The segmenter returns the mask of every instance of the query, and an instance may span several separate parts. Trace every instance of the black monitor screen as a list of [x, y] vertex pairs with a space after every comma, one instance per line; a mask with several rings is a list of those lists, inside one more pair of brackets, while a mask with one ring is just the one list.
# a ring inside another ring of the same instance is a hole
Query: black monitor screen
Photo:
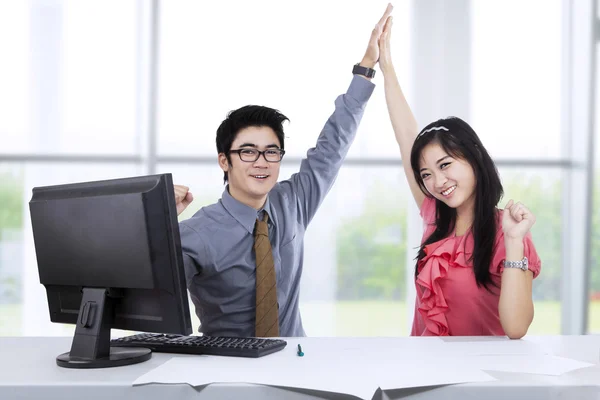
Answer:
[[[70, 356], [73, 360], [78, 335], [92, 334], [81, 331], [91, 328], [81, 321], [82, 315], [89, 319], [94, 317], [93, 313], [102, 312], [99, 329], [117, 328], [127, 330], [182, 334], [192, 333], [172, 179], [170, 173], [150, 176], [34, 188], [32, 198], [29, 203], [40, 282], [46, 287], [51, 322], [77, 324], [73, 346]], [[107, 300], [100, 311], [97, 297], [104, 295]], [[95, 354], [97, 359], [108, 356]], [[90, 298], [84, 301], [86, 291]]]

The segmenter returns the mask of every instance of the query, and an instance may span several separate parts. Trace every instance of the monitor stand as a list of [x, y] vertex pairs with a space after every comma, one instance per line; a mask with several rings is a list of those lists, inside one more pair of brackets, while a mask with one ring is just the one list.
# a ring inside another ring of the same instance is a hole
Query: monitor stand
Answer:
[[110, 332], [114, 316], [114, 301], [119, 296], [114, 296], [112, 291], [102, 288], [83, 288], [83, 296], [76, 325], [76, 329], [70, 352], [59, 355], [56, 360], [58, 366], [69, 368], [100, 368], [120, 366], [134, 364], [149, 360], [152, 354], [150, 349], [142, 348], [110, 347]]

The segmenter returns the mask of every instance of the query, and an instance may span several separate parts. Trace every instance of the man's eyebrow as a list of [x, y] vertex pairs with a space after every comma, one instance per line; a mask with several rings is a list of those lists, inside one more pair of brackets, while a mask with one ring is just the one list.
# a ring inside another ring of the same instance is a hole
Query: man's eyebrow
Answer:
[[[240, 147], [249, 147], [258, 148], [258, 146], [256, 144], [252, 143], [244, 143], [239, 146]], [[266, 146], [266, 148], [275, 148], [280, 149], [280, 148], [277, 144], [273, 143]]]

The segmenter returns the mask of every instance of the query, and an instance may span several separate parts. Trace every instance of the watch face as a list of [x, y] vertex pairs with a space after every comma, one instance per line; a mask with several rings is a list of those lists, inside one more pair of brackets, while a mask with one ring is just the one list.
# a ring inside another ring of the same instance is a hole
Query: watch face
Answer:
[[359, 74], [364, 76], [368, 78], [373, 78], [375, 74], [375, 70], [373, 69], [361, 66], [359, 64], [355, 64], [353, 68], [353, 74]]

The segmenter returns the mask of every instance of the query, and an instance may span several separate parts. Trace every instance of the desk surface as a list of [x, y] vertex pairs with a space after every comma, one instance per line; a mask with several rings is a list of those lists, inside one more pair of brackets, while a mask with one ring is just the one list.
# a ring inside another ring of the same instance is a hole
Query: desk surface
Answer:
[[[213, 384], [202, 387], [194, 387], [184, 384], [131, 386], [137, 378], [164, 363], [175, 355], [155, 353], [149, 361], [131, 366], [103, 369], [79, 370], [61, 368], [56, 365], [55, 358], [59, 354], [69, 350], [72, 338], [6, 337], [0, 339], [0, 399], [68, 399], [83, 398], [87, 400], [104, 399], [141, 399], [148, 400], [168, 398], [187, 399], [229, 399], [233, 398], [258, 399], [296, 399], [325, 398], [346, 399], [355, 397], [299, 389], [295, 390], [267, 386], [243, 384]], [[543, 336], [526, 338], [541, 345], [555, 355], [596, 364], [592, 367], [577, 370], [558, 376], [489, 372], [497, 380], [492, 382], [464, 384], [424, 388], [393, 390], [376, 394], [375, 398], [387, 399], [402, 398], [419, 399], [450, 398], [521, 399], [600, 399], [600, 335], [583, 336]], [[343, 379], [332, 371], [332, 379]], [[449, 338], [446, 340], [465, 340], [465, 338]], [[413, 338], [396, 338], [405, 341]], [[473, 341], [483, 338], [468, 338]]]

